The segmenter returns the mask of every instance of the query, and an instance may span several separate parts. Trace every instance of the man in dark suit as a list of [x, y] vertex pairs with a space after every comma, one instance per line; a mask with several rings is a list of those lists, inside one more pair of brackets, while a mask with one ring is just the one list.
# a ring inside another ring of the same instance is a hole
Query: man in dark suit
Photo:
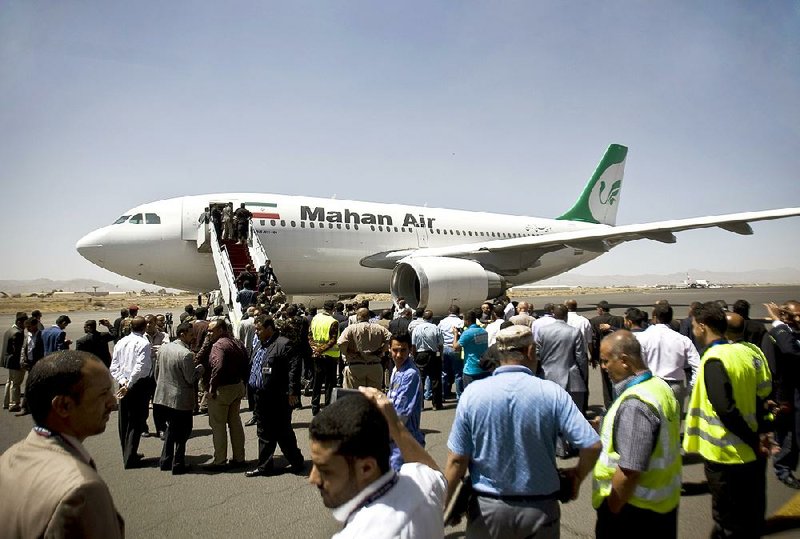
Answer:
[[271, 317], [262, 315], [257, 318], [255, 323], [258, 340], [254, 353], [249, 383], [256, 391], [256, 413], [258, 444], [258, 463], [255, 469], [245, 472], [246, 477], [254, 477], [274, 474], [273, 452], [278, 444], [285, 457], [290, 463], [292, 473], [299, 473], [303, 471], [304, 459], [297, 445], [297, 440], [291, 425], [291, 412], [300, 397], [300, 361], [289, 340], [278, 333], [275, 328], [275, 322]]
[[[596, 307], [598, 315], [589, 320], [592, 327], [593, 335], [592, 343], [590, 352], [593, 366], [595, 369], [599, 363], [599, 357], [600, 344], [603, 338], [614, 331], [624, 328], [624, 321], [623, 317], [610, 314], [610, 306], [608, 302], [604, 300], [597, 303]], [[613, 385], [611, 380], [605, 370], [601, 370], [603, 386], [603, 391], [604, 405], [606, 409], [610, 407], [613, 400]]]
[[17, 312], [15, 320], [15, 324], [5, 332], [3, 340], [2, 366], [8, 370], [8, 381], [5, 386], [3, 407], [8, 408], [10, 412], [19, 412], [21, 409], [20, 403], [21, 387], [24, 377], [24, 371], [21, 366], [21, 354], [24, 337], [24, 333], [23, 329], [28, 318], [26, 312]]
[[66, 334], [65, 329], [71, 322], [70, 318], [66, 315], [61, 315], [56, 319], [56, 324], [42, 331], [42, 339], [44, 343], [44, 351], [46, 355], [63, 350], [67, 350], [73, 341], [66, 339]]
[[[44, 355], [44, 346], [39, 328], [39, 323], [38, 319], [31, 317], [26, 320], [24, 325], [25, 329], [23, 339], [21, 346], [20, 361], [20, 366], [23, 372], [29, 372], [33, 367]], [[21, 411], [15, 415], [19, 416], [28, 415], [30, 412], [27, 403], [26, 397], [22, 395], [21, 402]]]
[[49, 356], [37, 362], [30, 373], [26, 390], [35, 426], [27, 438], [10, 447], [0, 458], [0, 506], [0, 519], [5, 537], [14, 538], [39, 537], [72, 537], [115, 539], [124, 537], [124, 523], [116, 510], [108, 487], [97, 472], [93, 461], [82, 444], [86, 438], [104, 432], [110, 413], [117, 407], [109, 372], [97, 358], [84, 352], [64, 351]]
[[185, 447], [192, 430], [192, 415], [195, 403], [195, 384], [203, 370], [202, 365], [194, 365], [194, 354], [190, 349], [194, 337], [192, 324], [184, 321], [176, 329], [177, 339], [159, 348], [155, 368], [156, 386], [153, 403], [162, 407], [167, 425], [164, 444], [160, 461], [160, 468], [164, 471], [171, 470], [173, 474], [181, 474], [186, 471], [185, 458]]
[[109, 348], [109, 343], [115, 341], [115, 336], [113, 327], [108, 320], [103, 319], [99, 322], [106, 327], [110, 331], [102, 333], [97, 330], [97, 322], [94, 320], [87, 320], [84, 325], [85, 335], [76, 341], [76, 350], [89, 352], [97, 356], [109, 368], [111, 361], [111, 356]]

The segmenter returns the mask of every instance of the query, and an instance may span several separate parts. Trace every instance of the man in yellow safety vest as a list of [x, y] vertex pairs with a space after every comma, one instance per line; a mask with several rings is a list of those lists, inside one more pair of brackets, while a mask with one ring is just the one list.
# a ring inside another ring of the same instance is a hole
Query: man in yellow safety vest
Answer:
[[705, 348], [687, 412], [683, 448], [688, 453], [699, 453], [705, 460], [705, 472], [712, 497], [713, 537], [760, 538], [765, 508], [765, 470], [769, 448], [768, 436], [759, 433], [765, 430], [765, 411], [763, 402], [771, 390], [771, 375], [762, 355], [739, 343], [730, 343], [725, 337], [727, 324], [725, 312], [712, 301], [702, 305], [695, 313], [692, 325], [698, 345]]

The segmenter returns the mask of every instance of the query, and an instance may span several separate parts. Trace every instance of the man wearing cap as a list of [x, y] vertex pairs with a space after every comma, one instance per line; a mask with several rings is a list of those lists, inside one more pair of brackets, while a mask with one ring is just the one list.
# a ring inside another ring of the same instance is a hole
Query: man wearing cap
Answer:
[[458, 483], [468, 469], [475, 494], [468, 510], [467, 537], [558, 537], [560, 516], [558, 497], [560, 489], [559, 472], [555, 466], [556, 437], [560, 432], [575, 447], [580, 448], [578, 466], [563, 471], [571, 483], [571, 498], [575, 500], [581, 482], [591, 470], [601, 450], [600, 438], [581, 413], [568, 393], [554, 383], [534, 377], [537, 362], [531, 329], [523, 326], [512, 326], [498, 332], [496, 343], [500, 365], [490, 377], [466, 388], [458, 404], [456, 415], [448, 441], [449, 451], [445, 474], [448, 484], [448, 499], [452, 496]]

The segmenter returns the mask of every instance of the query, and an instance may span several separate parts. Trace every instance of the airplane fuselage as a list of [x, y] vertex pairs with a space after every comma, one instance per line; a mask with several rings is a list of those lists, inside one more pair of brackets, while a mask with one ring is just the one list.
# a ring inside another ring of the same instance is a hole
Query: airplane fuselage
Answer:
[[[126, 219], [90, 233], [77, 243], [78, 252], [95, 264], [119, 274], [148, 283], [187, 290], [210, 290], [219, 287], [211, 255], [197, 250], [198, 218], [209, 204], [231, 202], [236, 209], [243, 202], [253, 214], [252, 226], [263, 244], [284, 290], [291, 294], [330, 294], [379, 293], [388, 291], [391, 269], [367, 267], [360, 261], [377, 253], [470, 243], [481, 243], [501, 239], [535, 236], [603, 226], [578, 222], [447, 209], [272, 194], [228, 193], [224, 194], [180, 197], [141, 205], [125, 212]], [[506, 277], [510, 285], [536, 281], [564, 272], [597, 257], [600, 253], [564, 248], [543, 255], [537, 267]]]

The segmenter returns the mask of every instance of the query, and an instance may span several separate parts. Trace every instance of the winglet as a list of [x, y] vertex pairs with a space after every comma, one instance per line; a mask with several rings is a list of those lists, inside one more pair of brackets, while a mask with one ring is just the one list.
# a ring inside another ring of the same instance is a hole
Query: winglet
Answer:
[[573, 207], [556, 219], [615, 225], [616, 221], [617, 209], [621, 190], [625, 164], [628, 148], [617, 144], [612, 144], [608, 148], [597, 168]]

